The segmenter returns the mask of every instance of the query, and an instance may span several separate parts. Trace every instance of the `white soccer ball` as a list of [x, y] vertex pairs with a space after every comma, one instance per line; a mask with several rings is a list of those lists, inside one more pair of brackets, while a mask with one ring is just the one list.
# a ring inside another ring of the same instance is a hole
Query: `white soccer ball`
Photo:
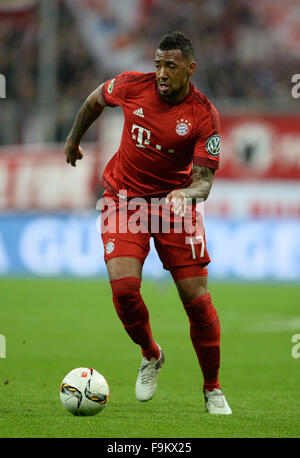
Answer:
[[104, 377], [95, 369], [84, 367], [81, 367], [74, 369], [67, 374], [60, 385], [60, 398], [65, 409], [72, 414], [76, 416], [92, 416], [102, 411], [108, 402], [110, 393], [108, 384]]

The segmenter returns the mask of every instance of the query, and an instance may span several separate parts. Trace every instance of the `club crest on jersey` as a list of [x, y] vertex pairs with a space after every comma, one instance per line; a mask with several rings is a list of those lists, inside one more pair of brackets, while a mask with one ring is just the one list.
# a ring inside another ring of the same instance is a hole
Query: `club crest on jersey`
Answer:
[[113, 90], [115, 79], [112, 79], [109, 84], [107, 90], [109, 94], [111, 94]]
[[206, 150], [208, 153], [210, 155], [214, 157], [218, 156], [220, 153], [220, 139], [219, 135], [214, 135], [208, 139], [205, 146], [206, 146]]
[[177, 122], [176, 129], [175, 129], [177, 134], [181, 136], [184, 136], [188, 134], [191, 125], [192, 124], [187, 121], [189, 120], [180, 119], [182, 120], [177, 120]]
[[113, 240], [115, 239], [110, 239], [107, 243], [105, 247], [106, 254], [108, 255], [112, 253], [114, 251], [115, 247], [114, 241]]

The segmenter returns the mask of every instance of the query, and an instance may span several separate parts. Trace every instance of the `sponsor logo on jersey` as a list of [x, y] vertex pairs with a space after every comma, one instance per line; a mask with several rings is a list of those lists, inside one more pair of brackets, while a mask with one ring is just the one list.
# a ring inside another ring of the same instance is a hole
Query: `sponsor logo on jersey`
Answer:
[[[133, 124], [132, 127], [131, 131], [132, 135], [132, 138], [137, 141], [136, 146], [142, 148], [146, 148], [150, 143], [151, 131], [135, 124]], [[135, 131], [137, 131], [137, 135], [136, 133]], [[146, 139], [145, 137], [146, 134]]]
[[143, 110], [144, 109], [140, 108], [138, 109], [134, 111], [133, 110], [133, 114], [138, 115], [136, 116], [144, 117]]
[[214, 135], [208, 139], [205, 146], [206, 146], [206, 150], [210, 156], [217, 157], [220, 153], [220, 139], [219, 135]]
[[182, 120], [177, 120], [176, 131], [177, 134], [181, 136], [184, 136], [188, 134], [191, 125], [192, 124], [187, 121], [189, 120], [180, 119]]
[[109, 84], [107, 90], [110, 95], [112, 93], [115, 80], [116, 79], [112, 79]]

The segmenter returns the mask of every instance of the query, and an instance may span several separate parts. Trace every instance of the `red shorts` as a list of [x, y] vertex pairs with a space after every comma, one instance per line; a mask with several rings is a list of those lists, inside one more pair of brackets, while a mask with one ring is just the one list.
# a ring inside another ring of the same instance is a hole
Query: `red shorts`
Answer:
[[175, 281], [180, 279], [207, 275], [206, 265], [211, 261], [206, 248], [204, 227], [202, 217], [196, 210], [195, 205], [191, 205], [184, 220], [170, 211], [170, 206], [165, 204], [163, 199], [157, 204], [153, 201], [136, 198], [125, 201], [115, 195], [105, 191], [102, 201], [101, 216], [101, 234], [104, 246], [104, 257], [106, 264], [111, 258], [122, 257], [132, 257], [138, 259], [143, 264], [150, 250], [150, 238], [153, 237], [156, 250], [165, 270], [169, 270]]

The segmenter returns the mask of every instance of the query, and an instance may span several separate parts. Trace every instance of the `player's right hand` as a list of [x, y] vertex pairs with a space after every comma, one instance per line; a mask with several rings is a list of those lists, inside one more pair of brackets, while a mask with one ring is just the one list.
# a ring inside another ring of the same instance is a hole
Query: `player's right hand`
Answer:
[[169, 193], [166, 197], [166, 204], [170, 204], [172, 205], [171, 210], [172, 211], [177, 215], [181, 216], [182, 218], [185, 214], [187, 205], [186, 198], [185, 190], [184, 189], [180, 189], [178, 190], [174, 190]]
[[71, 142], [67, 140], [65, 146], [65, 148], [66, 162], [71, 164], [72, 166], [76, 167], [76, 162], [77, 160], [81, 160], [83, 157], [83, 153], [82, 149], [79, 145], [75, 145], [71, 143]]

